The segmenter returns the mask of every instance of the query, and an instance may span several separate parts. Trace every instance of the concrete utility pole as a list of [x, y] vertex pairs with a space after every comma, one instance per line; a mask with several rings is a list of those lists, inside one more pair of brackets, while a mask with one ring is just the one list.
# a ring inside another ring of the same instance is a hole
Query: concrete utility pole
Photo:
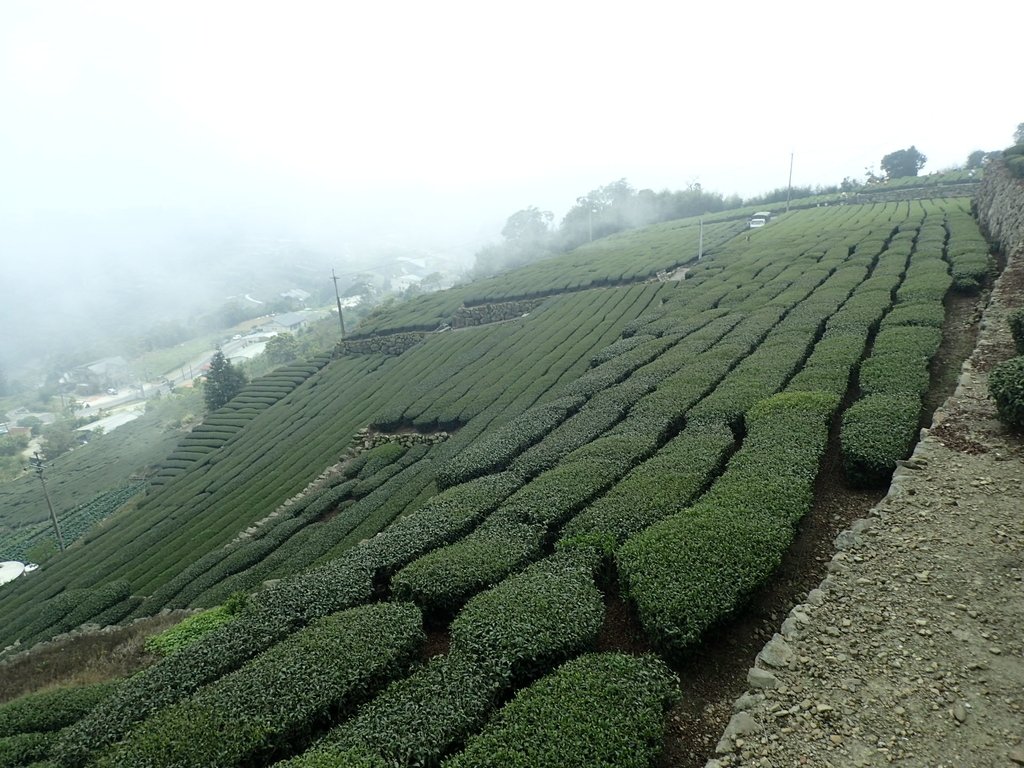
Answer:
[[703, 245], [704, 231], [703, 218], [701, 218], [699, 224], [699, 239], [698, 254], [697, 258], [699, 262], [702, 259], [703, 251]]
[[340, 295], [338, 291], [338, 282], [339, 278], [335, 275], [334, 269], [332, 267], [332, 275], [331, 279], [333, 280], [336, 295], [337, 307], [339, 315], [339, 319], [341, 332], [341, 337], [344, 338], [346, 334], [342, 311], [342, 308], [340, 300]]
[[47, 504], [52, 525], [56, 535], [60, 551], [65, 551], [65, 545], [56, 514], [52, 505], [45, 483], [43, 471], [45, 466], [43, 458], [37, 450], [31, 460], [32, 467], [34, 467], [42, 486], [45, 499]]

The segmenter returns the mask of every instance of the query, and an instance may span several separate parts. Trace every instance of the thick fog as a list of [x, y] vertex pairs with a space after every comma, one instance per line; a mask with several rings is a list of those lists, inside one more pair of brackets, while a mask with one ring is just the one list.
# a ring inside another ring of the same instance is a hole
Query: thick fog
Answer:
[[123, 335], [152, 323], [206, 312], [233, 296], [263, 297], [328, 280], [331, 270], [354, 282], [365, 269], [405, 254], [453, 273], [470, 265], [476, 249], [497, 239], [507, 216], [530, 205], [554, 212], [556, 222], [585, 191], [624, 177], [637, 189], [680, 189], [697, 182], [707, 190], [749, 196], [786, 185], [792, 156], [794, 185], [825, 185], [864, 175], [884, 154], [913, 144], [930, 158], [924, 173], [961, 164], [971, 151], [1004, 148], [1024, 114], [1013, 99], [1016, 43], [1000, 5], [984, 0], [954, 18], [938, 11], [871, 2], [853, 5], [730, 3], [703, 10], [672, 3], [373, 3], [81, 2], [11, 0], [0, 5], [0, 278], [3, 288], [0, 366], [15, 370], [27, 360]]

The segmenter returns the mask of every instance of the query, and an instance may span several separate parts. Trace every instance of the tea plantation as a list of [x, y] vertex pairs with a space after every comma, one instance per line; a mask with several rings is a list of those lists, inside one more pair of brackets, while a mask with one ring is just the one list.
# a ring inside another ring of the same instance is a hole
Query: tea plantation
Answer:
[[[397, 350], [362, 353], [354, 346], [258, 381], [179, 443], [143, 496], [44, 568], [0, 591], [0, 646], [29, 645], [86, 622], [111, 623], [173, 607], [213, 607], [245, 592], [245, 607], [138, 674], [87, 697], [69, 688], [66, 719], [30, 719], [31, 701], [0, 705], [0, 765], [117, 766], [645, 766], [658, 759], [667, 709], [688, 696], [671, 670], [710, 631], [726, 624], [775, 573], [811, 503], [832, 429], [851, 485], [885, 485], [916, 439], [951, 291], [975, 292], [995, 268], [966, 197], [809, 208], [780, 215], [756, 231], [722, 215], [704, 225], [704, 257], [697, 261], [698, 222], [688, 219], [619, 235], [513, 272], [392, 307], [369, 318], [355, 334], [363, 340], [419, 332]], [[655, 654], [595, 653], [611, 590], [628, 599]], [[446, 330], [463, 308], [531, 300], [529, 311], [492, 323]], [[366, 434], [379, 436], [374, 448], [352, 450]], [[686, 279], [665, 279], [683, 265]]]

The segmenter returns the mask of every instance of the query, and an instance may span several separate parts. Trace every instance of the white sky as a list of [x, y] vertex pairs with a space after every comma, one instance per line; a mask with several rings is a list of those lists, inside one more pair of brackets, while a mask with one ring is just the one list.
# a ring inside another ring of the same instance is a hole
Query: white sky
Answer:
[[706, 9], [688, 2], [485, 2], [337, 2], [90, 1], [1, 0], [0, 19], [0, 211], [38, 226], [49, 217], [142, 207], [179, 210], [210, 219], [243, 209], [339, 239], [397, 227], [459, 240], [498, 233], [505, 217], [528, 204], [551, 209], [559, 220], [577, 195], [624, 176], [635, 188], [678, 189], [695, 180], [711, 191], [749, 196], [786, 184], [791, 152], [795, 154], [793, 184], [832, 184], [877, 165], [882, 155], [913, 144], [930, 158], [924, 173], [962, 163], [971, 150], [1005, 148], [1024, 115], [1019, 58], [1024, 11], [1018, 2], [711, 2]]

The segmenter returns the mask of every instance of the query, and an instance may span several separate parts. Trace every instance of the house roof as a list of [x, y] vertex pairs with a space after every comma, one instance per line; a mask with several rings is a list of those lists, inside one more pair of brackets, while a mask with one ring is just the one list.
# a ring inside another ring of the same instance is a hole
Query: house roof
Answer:
[[281, 327], [288, 328], [294, 328], [306, 322], [312, 322], [320, 319], [330, 313], [318, 310], [316, 311], [303, 311], [279, 314], [273, 319], [273, 323]]

